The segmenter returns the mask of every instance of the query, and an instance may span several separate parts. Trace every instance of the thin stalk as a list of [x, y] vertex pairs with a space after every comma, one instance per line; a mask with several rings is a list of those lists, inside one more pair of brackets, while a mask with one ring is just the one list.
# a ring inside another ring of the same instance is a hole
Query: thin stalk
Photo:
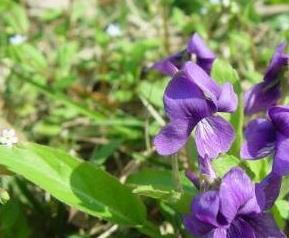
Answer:
[[182, 188], [180, 175], [178, 161], [178, 155], [176, 154], [174, 155], [172, 155], [172, 171], [173, 179], [175, 183], [176, 189], [179, 192], [183, 192], [183, 188]]

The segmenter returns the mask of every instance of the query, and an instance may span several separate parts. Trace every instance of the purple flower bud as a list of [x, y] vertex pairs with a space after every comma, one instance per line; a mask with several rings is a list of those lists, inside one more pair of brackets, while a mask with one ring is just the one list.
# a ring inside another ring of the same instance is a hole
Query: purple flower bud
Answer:
[[280, 85], [280, 74], [284, 66], [288, 65], [289, 59], [289, 54], [285, 54], [284, 51], [286, 47], [286, 43], [282, 43], [277, 47], [265, 74], [262, 82], [254, 86], [246, 92], [244, 97], [245, 111], [246, 114], [250, 115], [258, 112], [265, 111], [271, 106], [276, 105], [281, 96]]
[[209, 74], [214, 60], [215, 60], [215, 56], [213, 52], [208, 48], [200, 36], [196, 32], [188, 42], [186, 50], [181, 51], [175, 54], [161, 60], [155, 63], [152, 67], [153, 68], [161, 73], [169, 76], [173, 76], [177, 71], [181, 69], [186, 62], [190, 60], [192, 56], [196, 56], [196, 63], [204, 70]]

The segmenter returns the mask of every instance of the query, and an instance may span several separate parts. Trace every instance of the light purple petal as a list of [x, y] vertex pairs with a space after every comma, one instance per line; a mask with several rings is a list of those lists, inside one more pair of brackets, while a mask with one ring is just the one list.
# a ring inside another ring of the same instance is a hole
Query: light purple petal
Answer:
[[239, 209], [246, 204], [249, 200], [255, 196], [255, 187], [246, 173], [242, 169], [238, 168], [233, 168], [225, 175], [222, 181], [219, 192], [221, 207], [220, 211], [229, 222], [233, 221], [237, 214]]
[[280, 85], [280, 83], [276, 82], [271, 83], [266, 82], [262, 82], [258, 84], [257, 84], [247, 91], [244, 96], [245, 114], [250, 115], [258, 112], [265, 111], [271, 106], [276, 105], [281, 96]]
[[226, 121], [226, 120], [219, 116], [211, 116], [205, 118], [198, 123], [196, 127], [195, 134], [195, 140], [198, 152], [201, 157], [205, 157], [206, 155], [210, 158], [215, 158], [221, 153], [227, 152], [229, 150], [234, 139], [234, 131], [230, 123]]
[[256, 119], [249, 122], [249, 123], [245, 131], [245, 141], [241, 148], [241, 158], [248, 159], [257, 159], [265, 157], [272, 153], [275, 147], [276, 137], [275, 129], [271, 122], [265, 119]]
[[199, 221], [194, 215], [195, 214], [192, 214], [185, 216], [183, 220], [184, 225], [187, 231], [191, 233], [194, 236], [201, 237], [206, 235], [215, 228], [213, 225]]
[[262, 209], [262, 210], [266, 210], [271, 208], [279, 195], [282, 181], [282, 177], [273, 173], [271, 173], [265, 177], [260, 183], [256, 184], [255, 189], [256, 195], [258, 202]]
[[238, 99], [237, 95], [234, 91], [233, 85], [230, 83], [226, 83], [222, 86], [220, 95], [217, 102], [218, 111], [221, 112], [234, 112], [237, 108], [238, 103]]
[[281, 176], [285, 176], [289, 174], [289, 138], [280, 133], [277, 134], [276, 150], [275, 155], [273, 161], [273, 172]]
[[154, 138], [154, 144], [158, 153], [161, 155], [165, 156], [173, 154], [180, 150], [186, 143], [188, 138], [190, 135], [194, 126], [191, 122], [187, 120], [178, 119], [172, 121], [163, 128], [161, 130], [158, 135]]
[[213, 182], [216, 177], [216, 174], [212, 166], [211, 161], [206, 154], [205, 157], [198, 156], [199, 168], [199, 172], [200, 170], [201, 174], [205, 175], [209, 181]]
[[205, 223], [210, 224], [217, 226], [218, 226], [217, 217], [219, 210], [220, 204], [218, 192], [214, 191], [209, 191], [204, 193], [203, 193], [198, 196], [193, 200], [192, 207], [192, 211], [191, 211], [198, 220]]
[[276, 238], [286, 238], [286, 237], [283, 232], [279, 229], [276, 223], [270, 214], [264, 213], [260, 214], [258, 214], [258, 215], [246, 218], [246, 220], [251, 226], [254, 229], [256, 238], [271, 238], [269, 237]]
[[215, 81], [200, 67], [198, 65], [191, 62], [186, 62], [183, 68], [184, 73], [202, 90], [204, 94], [216, 104], [217, 100], [219, 97], [221, 93], [221, 89]]
[[272, 58], [269, 66], [266, 72], [264, 77], [264, 81], [273, 81], [277, 79], [278, 75], [282, 69], [283, 66], [288, 65], [289, 59], [289, 54], [285, 54], [284, 51], [286, 47], [286, 43], [282, 43], [278, 45]]
[[260, 200], [258, 200], [256, 195], [255, 194], [252, 198], [247, 201], [245, 205], [242, 206], [238, 212], [239, 216], [240, 215], [257, 214], [262, 212], [264, 210], [262, 210], [264, 202], [264, 200], [261, 200], [261, 204], [260, 205]]
[[188, 43], [187, 48], [188, 53], [195, 54], [197, 59], [197, 64], [202, 68], [208, 73], [210, 73], [213, 62], [215, 58], [215, 54], [210, 50], [200, 36], [196, 33], [191, 37], [191, 38]]
[[205, 117], [210, 115], [216, 111], [216, 107], [211, 101], [207, 101], [203, 93], [199, 88], [187, 75], [180, 71], [174, 77], [169, 83], [165, 91], [164, 96], [164, 104], [165, 110], [168, 116], [171, 120], [178, 119], [185, 119], [190, 120], [194, 123], [196, 123]]
[[253, 227], [243, 219], [239, 218], [240, 219], [235, 219], [233, 223], [232, 223], [230, 227], [227, 231], [227, 238], [258, 238], [260, 237], [256, 237], [255, 234]]
[[273, 106], [275, 107], [271, 107], [268, 111], [268, 114], [274, 125], [279, 131], [281, 133], [288, 137], [289, 137], [289, 106]]
[[212, 230], [207, 237], [208, 238], [227, 238], [227, 232], [225, 228], [218, 228], [213, 230]]
[[169, 57], [164, 59], [163, 59], [155, 63], [151, 68], [155, 69], [156, 70], [165, 75], [169, 76], [173, 76], [178, 72], [178, 68], [173, 63], [171, 57]]

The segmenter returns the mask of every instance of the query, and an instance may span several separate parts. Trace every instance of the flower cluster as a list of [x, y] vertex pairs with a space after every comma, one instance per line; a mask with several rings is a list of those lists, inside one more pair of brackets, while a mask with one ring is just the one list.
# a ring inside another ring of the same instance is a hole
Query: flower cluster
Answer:
[[208, 184], [204, 188], [196, 175], [192, 171], [187, 171], [187, 176], [202, 192], [193, 199], [190, 213], [184, 217], [184, 224], [189, 233], [197, 237], [232, 238], [246, 237], [258, 238], [272, 237], [277, 238], [286, 237], [279, 229], [274, 220], [268, 211], [273, 205], [279, 194], [282, 177], [289, 174], [289, 106], [277, 105], [283, 98], [281, 86], [285, 81], [282, 73], [289, 61], [289, 54], [284, 53], [286, 47], [285, 43], [280, 44], [277, 48], [266, 71], [262, 82], [256, 85], [246, 92], [244, 96], [244, 113], [248, 116], [258, 113], [267, 112], [267, 118], [256, 118], [249, 122], [245, 130], [245, 140], [240, 150], [240, 157], [247, 160], [260, 159], [269, 156], [273, 156], [272, 171], [260, 183], [254, 184], [246, 173], [239, 167], [232, 168], [221, 180], [217, 179], [216, 173], [211, 165], [211, 161], [218, 158], [219, 154], [229, 152], [235, 137], [235, 133], [231, 124], [218, 113], [233, 113], [237, 108], [238, 98], [231, 83], [218, 84], [211, 76], [211, 70], [216, 56], [206, 45], [198, 34], [194, 34], [189, 41], [185, 49], [154, 64], [152, 68], [167, 76], [171, 77], [163, 96], [164, 108], [169, 121], [154, 138], [154, 144], [157, 151], [160, 155], [166, 156], [174, 154], [183, 148], [191, 136], [192, 132], [197, 149], [200, 173], [206, 176]]

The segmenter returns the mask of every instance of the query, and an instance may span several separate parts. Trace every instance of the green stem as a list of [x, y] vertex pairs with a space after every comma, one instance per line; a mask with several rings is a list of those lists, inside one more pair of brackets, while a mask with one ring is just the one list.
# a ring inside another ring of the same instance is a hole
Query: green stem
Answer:
[[178, 192], [182, 192], [183, 190], [181, 183], [180, 173], [179, 170], [178, 159], [178, 155], [176, 154], [172, 156], [172, 167], [173, 179], [175, 183], [176, 189]]

